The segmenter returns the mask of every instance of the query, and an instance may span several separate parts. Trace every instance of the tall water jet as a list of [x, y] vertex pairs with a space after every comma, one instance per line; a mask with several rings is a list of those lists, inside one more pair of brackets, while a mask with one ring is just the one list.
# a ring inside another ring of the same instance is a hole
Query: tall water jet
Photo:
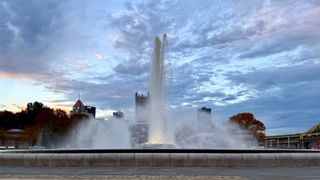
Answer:
[[150, 106], [151, 108], [149, 124], [150, 124], [149, 131], [149, 143], [154, 144], [163, 144], [168, 143], [167, 125], [166, 120], [165, 104], [164, 91], [164, 81], [165, 77], [164, 68], [164, 53], [167, 46], [167, 37], [165, 33], [163, 36], [162, 43], [158, 36], [155, 37], [154, 42], [154, 48], [151, 66], [150, 86], [149, 91], [150, 89]]

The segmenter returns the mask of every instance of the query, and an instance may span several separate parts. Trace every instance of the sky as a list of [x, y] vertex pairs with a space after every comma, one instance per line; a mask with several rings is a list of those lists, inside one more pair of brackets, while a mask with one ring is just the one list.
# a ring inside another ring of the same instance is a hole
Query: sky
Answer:
[[181, 121], [196, 117], [196, 109], [203, 106], [212, 108], [214, 121], [218, 119], [226, 120], [231, 116], [241, 112], [250, 112], [265, 124], [267, 135], [303, 132], [320, 122], [320, 1], [316, 0], [299, 1], [295, 0], [197, 0], [137, 0], [133, 1], [119, 0], [71, 0], [67, 1], [55, 0], [0, 0], [0, 110], [20, 111], [29, 102], [39, 101], [51, 107], [69, 110], [78, 98], [79, 94], [84, 104], [98, 107], [98, 117], [109, 117], [113, 111], [120, 109], [124, 112], [127, 119], [132, 120], [134, 116], [134, 95], [136, 91], [143, 93], [148, 92], [149, 71], [152, 54], [154, 37], [167, 33], [168, 37], [168, 47], [165, 57], [167, 100], [169, 110], [173, 121]]

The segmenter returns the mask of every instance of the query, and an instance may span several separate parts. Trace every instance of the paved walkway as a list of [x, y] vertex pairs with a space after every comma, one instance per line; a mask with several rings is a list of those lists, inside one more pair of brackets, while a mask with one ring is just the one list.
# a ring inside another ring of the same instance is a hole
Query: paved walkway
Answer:
[[34, 167], [30, 168], [22, 167], [0, 167], [0, 179], [123, 179], [127, 180], [143, 179], [156, 180], [160, 179], [185, 180], [193, 179], [198, 180], [210, 179], [217, 180], [240, 180], [247, 179], [262, 180], [267, 179], [278, 180], [292, 180], [299, 179], [320, 180], [320, 168], [318, 167], [285, 168], [98, 168], [100, 167], [92, 168], [38, 168]]
[[0, 179], [15, 179], [19, 180], [24, 179], [65, 179], [63, 180], [72, 179], [97, 179], [128, 180], [247, 180], [247, 178], [240, 177], [236, 176], [191, 176], [177, 175], [179, 176], [171, 175], [0, 175]]

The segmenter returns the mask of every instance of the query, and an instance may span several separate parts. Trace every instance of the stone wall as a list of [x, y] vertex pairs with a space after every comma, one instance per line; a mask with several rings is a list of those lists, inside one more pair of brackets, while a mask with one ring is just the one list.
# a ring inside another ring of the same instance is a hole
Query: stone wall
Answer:
[[124, 167], [290, 167], [313, 166], [320, 166], [320, 153], [18, 153], [10, 153], [2, 152], [0, 155], [0, 166], [10, 166], [45, 167]]

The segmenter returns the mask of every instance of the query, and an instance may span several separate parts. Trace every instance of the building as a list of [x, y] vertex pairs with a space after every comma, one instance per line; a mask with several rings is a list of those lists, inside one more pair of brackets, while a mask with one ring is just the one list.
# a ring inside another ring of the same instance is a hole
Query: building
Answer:
[[202, 131], [209, 130], [212, 126], [213, 125], [211, 119], [211, 108], [202, 107], [202, 108], [197, 109], [197, 118], [198, 130]]
[[27, 131], [20, 129], [10, 129], [5, 132], [4, 138], [4, 142], [3, 144], [5, 147], [6, 148], [26, 149], [30, 147], [31, 145], [31, 140], [30, 135]]
[[113, 112], [113, 116], [114, 118], [123, 119], [124, 117], [124, 113], [119, 110], [115, 112]]
[[86, 110], [84, 105], [80, 99], [78, 99], [75, 104], [74, 103], [71, 113], [70, 111], [71, 116], [73, 114], [83, 114], [87, 113], [87, 110]]
[[146, 143], [148, 142], [149, 128], [149, 115], [150, 111], [149, 98], [149, 93], [146, 95], [140, 94], [136, 92], [135, 95], [135, 123], [130, 125], [131, 139], [132, 145], [133, 147], [137, 147], [141, 144]]
[[70, 111], [70, 115], [86, 115], [90, 117], [95, 118], [96, 110], [96, 108], [92, 106], [85, 106], [79, 98], [74, 105], [71, 112]]
[[143, 95], [136, 92], [135, 95], [135, 119], [136, 123], [148, 123], [150, 109], [149, 102], [149, 94], [148, 92], [147, 96]]
[[317, 124], [305, 132], [301, 133], [291, 134], [280, 135], [270, 136], [266, 136], [266, 147], [272, 148], [276, 148], [303, 149], [320, 149], [320, 124]]
[[85, 108], [87, 111], [87, 113], [91, 114], [91, 115], [94, 119], [96, 115], [96, 107], [90, 106], [85, 106]]

